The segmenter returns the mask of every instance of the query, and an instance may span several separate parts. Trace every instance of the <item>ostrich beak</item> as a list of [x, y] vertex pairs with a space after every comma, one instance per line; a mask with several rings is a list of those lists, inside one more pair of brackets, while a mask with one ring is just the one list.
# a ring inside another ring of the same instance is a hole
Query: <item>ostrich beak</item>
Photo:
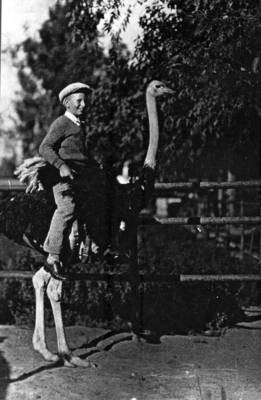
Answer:
[[170, 88], [166, 87], [164, 89], [164, 94], [169, 94], [174, 95], [175, 92], [173, 92], [175, 91]]

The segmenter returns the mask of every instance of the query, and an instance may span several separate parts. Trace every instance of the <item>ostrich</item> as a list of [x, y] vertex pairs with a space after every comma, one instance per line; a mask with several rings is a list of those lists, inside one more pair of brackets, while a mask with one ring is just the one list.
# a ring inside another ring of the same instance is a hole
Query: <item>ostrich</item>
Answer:
[[[166, 94], [173, 94], [173, 90], [167, 87], [164, 83], [154, 80], [148, 86], [146, 92], [146, 101], [149, 124], [149, 144], [141, 174], [135, 181], [122, 185], [114, 178], [109, 177], [105, 172], [94, 165], [87, 174], [87, 183], [85, 190], [76, 191], [79, 185], [83, 190], [82, 182], [75, 181], [75, 187], [76, 193], [80, 193], [79, 198], [79, 211], [78, 220], [80, 226], [86, 225], [88, 235], [101, 249], [105, 249], [109, 239], [116, 237], [123, 222], [127, 232], [127, 237], [131, 237], [128, 233], [137, 225], [139, 213], [150, 197], [154, 186], [155, 171], [159, 134], [156, 100], [157, 97]], [[32, 280], [35, 291], [36, 310], [35, 315], [35, 326], [32, 340], [34, 349], [40, 353], [45, 360], [55, 362], [62, 359], [66, 366], [92, 366], [93, 364], [72, 355], [66, 339], [62, 316], [61, 305], [63, 282], [53, 278], [45, 268], [41, 267], [34, 275]], [[4, 201], [0, 206], [0, 222], [1, 232], [14, 241], [32, 247], [42, 253], [42, 244], [46, 235], [55, 206], [50, 189], [29, 193], [21, 193]], [[44, 296], [45, 290], [50, 301], [53, 313], [57, 337], [57, 346], [58, 354], [53, 354], [47, 347], [45, 336], [44, 307]], [[30, 173], [29, 188], [33, 187], [37, 179], [42, 182], [44, 186], [48, 186], [50, 175], [50, 168], [41, 158], [36, 158], [35, 163], [23, 164], [27, 167], [20, 169], [20, 178], [26, 168]]]

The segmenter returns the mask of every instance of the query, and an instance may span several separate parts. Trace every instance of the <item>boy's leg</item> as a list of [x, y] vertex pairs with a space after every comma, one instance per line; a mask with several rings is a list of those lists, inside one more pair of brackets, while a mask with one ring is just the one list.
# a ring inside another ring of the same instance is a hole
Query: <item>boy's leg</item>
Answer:
[[53, 187], [54, 198], [57, 208], [54, 213], [50, 226], [48, 234], [44, 244], [44, 250], [49, 253], [48, 257], [47, 262], [57, 268], [57, 263], [61, 264], [61, 260], [60, 257], [63, 252], [63, 248], [65, 241], [65, 237], [68, 233], [71, 226], [75, 218], [75, 202], [72, 195], [67, 193], [68, 194], [63, 193], [71, 189], [71, 185], [68, 183], [59, 183]]

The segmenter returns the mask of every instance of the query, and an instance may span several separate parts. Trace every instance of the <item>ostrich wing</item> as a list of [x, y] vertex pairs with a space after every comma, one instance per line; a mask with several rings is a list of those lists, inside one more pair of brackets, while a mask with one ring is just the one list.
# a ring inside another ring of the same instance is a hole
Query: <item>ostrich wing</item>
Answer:
[[[97, 167], [87, 169], [85, 176], [73, 181], [72, 189], [76, 198], [78, 205], [78, 217], [85, 226], [90, 237], [102, 248], [107, 245], [111, 238], [115, 224], [118, 218], [119, 210], [117, 206], [119, 203], [113, 180]], [[23, 244], [23, 235], [29, 236], [31, 240], [41, 246], [48, 232], [52, 216], [56, 206], [54, 202], [52, 191], [44, 190], [38, 192], [28, 193], [20, 193], [17, 195], [9, 198], [0, 204], [0, 231], [8, 237], [18, 243]], [[52, 174], [52, 170], [45, 166], [38, 171], [42, 182], [46, 182], [45, 187], [50, 184], [51, 179], [57, 178]]]
[[58, 182], [59, 178], [59, 173], [57, 169], [46, 162], [43, 158], [39, 157], [32, 157], [34, 158], [27, 159], [15, 170], [15, 174], [21, 182], [26, 183], [27, 187], [26, 190], [27, 194], [45, 189], [50, 189], [54, 184]]
[[26, 232], [38, 242], [42, 243], [48, 231], [50, 222], [55, 208], [55, 206], [52, 194], [46, 191], [42, 191], [40, 192], [36, 192], [32, 194], [20, 193], [12, 197], [11, 196], [0, 204], [0, 231], [8, 237], [18, 243], [23, 244], [23, 236]]

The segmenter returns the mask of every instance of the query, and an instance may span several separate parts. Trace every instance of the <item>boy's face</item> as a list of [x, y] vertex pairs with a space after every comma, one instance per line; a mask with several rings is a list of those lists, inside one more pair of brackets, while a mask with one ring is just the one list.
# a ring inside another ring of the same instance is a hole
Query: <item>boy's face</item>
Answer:
[[70, 95], [65, 99], [65, 103], [66, 109], [76, 116], [77, 117], [79, 117], [83, 115], [86, 109], [86, 94], [84, 93], [78, 92], [80, 93], [74, 93]]

